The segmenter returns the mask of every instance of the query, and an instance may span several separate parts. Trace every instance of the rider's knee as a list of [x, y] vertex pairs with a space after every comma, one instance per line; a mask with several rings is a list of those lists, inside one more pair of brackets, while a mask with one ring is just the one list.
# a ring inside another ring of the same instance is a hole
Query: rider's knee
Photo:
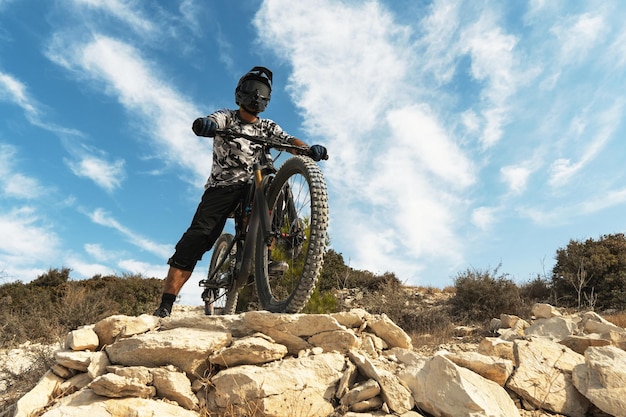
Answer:
[[172, 267], [185, 271], [192, 272], [197, 264], [197, 260], [190, 260], [188, 259], [186, 260], [178, 258], [175, 256], [171, 256], [173, 257], [169, 258], [167, 263]]

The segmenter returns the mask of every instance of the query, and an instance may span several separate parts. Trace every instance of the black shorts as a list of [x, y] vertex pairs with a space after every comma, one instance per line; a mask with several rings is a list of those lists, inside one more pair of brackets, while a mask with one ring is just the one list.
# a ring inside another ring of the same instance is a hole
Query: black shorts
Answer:
[[198, 206], [190, 226], [176, 245], [174, 254], [168, 261], [169, 265], [185, 271], [193, 271], [196, 264], [206, 252], [210, 250], [217, 239], [222, 232], [228, 217], [245, 197], [249, 189], [247, 184], [219, 188], [215, 187], [206, 189]]

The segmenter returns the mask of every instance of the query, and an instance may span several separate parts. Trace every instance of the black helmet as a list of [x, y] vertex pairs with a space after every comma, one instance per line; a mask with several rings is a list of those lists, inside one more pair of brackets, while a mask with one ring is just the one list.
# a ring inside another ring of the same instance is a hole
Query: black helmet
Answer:
[[271, 98], [272, 80], [272, 72], [268, 69], [264, 67], [256, 66], [243, 76], [240, 79], [235, 91], [235, 98], [236, 104], [241, 106], [253, 113], [257, 114], [265, 110]]

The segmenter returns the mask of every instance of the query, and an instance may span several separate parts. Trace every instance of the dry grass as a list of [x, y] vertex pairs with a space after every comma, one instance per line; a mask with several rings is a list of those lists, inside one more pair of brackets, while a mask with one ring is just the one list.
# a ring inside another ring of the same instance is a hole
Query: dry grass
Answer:
[[[51, 350], [42, 346], [31, 348], [31, 362], [29, 366], [21, 372], [16, 372], [10, 368], [8, 363], [0, 363], [0, 375], [5, 375], [4, 380], [6, 384], [6, 388], [0, 397], [0, 413], [0, 417], [4, 416], [4, 411], [9, 410], [13, 410], [15, 403], [25, 394], [33, 388], [54, 363]], [[7, 415], [11, 415], [10, 411]]]
[[623, 312], [617, 312], [608, 314], [603, 316], [607, 321], [609, 321], [617, 326], [624, 328], [626, 328], [626, 312], [622, 311]]

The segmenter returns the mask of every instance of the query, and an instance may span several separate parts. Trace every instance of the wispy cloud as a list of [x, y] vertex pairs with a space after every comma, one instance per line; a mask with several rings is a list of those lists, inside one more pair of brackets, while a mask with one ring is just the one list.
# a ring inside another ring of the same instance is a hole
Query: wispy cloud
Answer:
[[124, 161], [120, 159], [113, 161], [107, 161], [106, 159], [93, 155], [82, 154], [78, 160], [73, 161], [66, 158], [66, 163], [74, 174], [79, 177], [88, 178], [107, 191], [111, 192], [120, 187], [125, 177]]
[[163, 258], [165, 258], [171, 255], [172, 247], [169, 245], [158, 244], [136, 233], [129, 228], [122, 225], [119, 221], [112, 217], [109, 213], [102, 209], [97, 209], [87, 214], [90, 219], [95, 223], [115, 230], [127, 238], [130, 243], [146, 251], [154, 254]]
[[101, 11], [114, 17], [125, 24], [134, 31], [149, 33], [154, 32], [156, 29], [155, 23], [143, 15], [141, 11], [132, 6], [137, 2], [131, 1], [132, 2], [117, 0], [71, 0], [78, 5], [87, 7]]
[[25, 85], [17, 79], [9, 74], [0, 72], [0, 100], [14, 103], [23, 109], [28, 116], [34, 118], [38, 115], [37, 106], [29, 96]]
[[473, 164], [454, 137], [420, 99], [422, 90], [415, 80], [420, 79], [421, 63], [414, 59], [410, 28], [399, 25], [384, 7], [374, 2], [357, 5], [325, 1], [313, 10], [302, 2], [265, 1], [255, 20], [263, 44], [295, 68], [289, 80], [289, 90], [295, 103], [305, 111], [305, 125], [312, 136], [322, 134], [333, 155], [324, 168], [335, 195], [342, 196], [333, 202], [333, 235], [335, 240], [348, 239], [359, 264], [378, 271], [391, 264], [407, 276], [415, 276], [420, 267], [418, 258], [426, 255], [458, 259], [459, 243], [455, 236], [455, 220], [467, 208], [453, 190], [464, 190], [476, 181], [476, 173]]
[[56, 233], [46, 223], [45, 219], [41, 218], [34, 208], [27, 206], [11, 208], [7, 211], [0, 212], [0, 236], [4, 236], [0, 241], [0, 269], [4, 266], [11, 266], [11, 269], [19, 269], [25, 265], [31, 265], [36, 261], [52, 260], [53, 256], [59, 248], [60, 240]]
[[527, 185], [529, 178], [532, 173], [532, 169], [524, 164], [520, 165], [511, 165], [502, 167], [500, 170], [502, 181], [506, 183], [510, 191], [515, 194], [520, 194], [526, 190]]
[[554, 161], [551, 167], [551, 175], [549, 180], [549, 184], [554, 187], [559, 187], [564, 185], [574, 176], [594, 160], [595, 160], [604, 149], [608, 141], [614, 138], [614, 133], [623, 121], [623, 107], [624, 101], [618, 98], [610, 107], [600, 110], [599, 114], [593, 118], [593, 125], [588, 126], [587, 123], [575, 123], [575, 128], [570, 130], [577, 136], [568, 142], [572, 143], [576, 140], [583, 140], [584, 145], [580, 149], [580, 156], [574, 161], [569, 158], [560, 158]]
[[56, 37], [48, 49], [48, 56], [51, 60], [82, 77], [86, 77], [96, 83], [94, 87], [116, 97], [123, 106], [136, 117], [136, 123], [142, 123], [144, 137], [151, 136], [153, 149], [160, 159], [169, 165], [173, 165], [195, 175], [195, 183], [200, 184], [206, 180], [206, 161], [211, 159], [210, 149], [198, 139], [193, 137], [188, 120], [201, 112], [160, 78], [157, 67], [141, 56], [141, 52], [128, 44], [106, 36], [96, 35], [94, 40], [86, 43], [77, 43], [71, 38]]
[[471, 74], [475, 80], [486, 83], [480, 94], [483, 101], [482, 115], [484, 120], [484, 130], [480, 141], [485, 148], [491, 147], [501, 139], [503, 127], [509, 120], [508, 111], [509, 104], [508, 100], [515, 92], [520, 82], [524, 82], [516, 68], [517, 64], [514, 52], [517, 40], [514, 36], [504, 33], [502, 28], [498, 26], [493, 16], [486, 12], [475, 23], [463, 30], [459, 40], [461, 52], [468, 54], [471, 58]]
[[4, 197], [9, 197], [21, 199], [34, 199], [42, 195], [44, 188], [36, 178], [17, 172], [14, 167], [17, 159], [17, 150], [14, 146], [0, 143], [0, 189]]
[[561, 47], [560, 52], [560, 58], [562, 63], [578, 63], [585, 59], [587, 55], [598, 43], [603, 41], [607, 26], [604, 20], [602, 12], [596, 13], [585, 13], [568, 17], [554, 25], [551, 30], [558, 40]]

